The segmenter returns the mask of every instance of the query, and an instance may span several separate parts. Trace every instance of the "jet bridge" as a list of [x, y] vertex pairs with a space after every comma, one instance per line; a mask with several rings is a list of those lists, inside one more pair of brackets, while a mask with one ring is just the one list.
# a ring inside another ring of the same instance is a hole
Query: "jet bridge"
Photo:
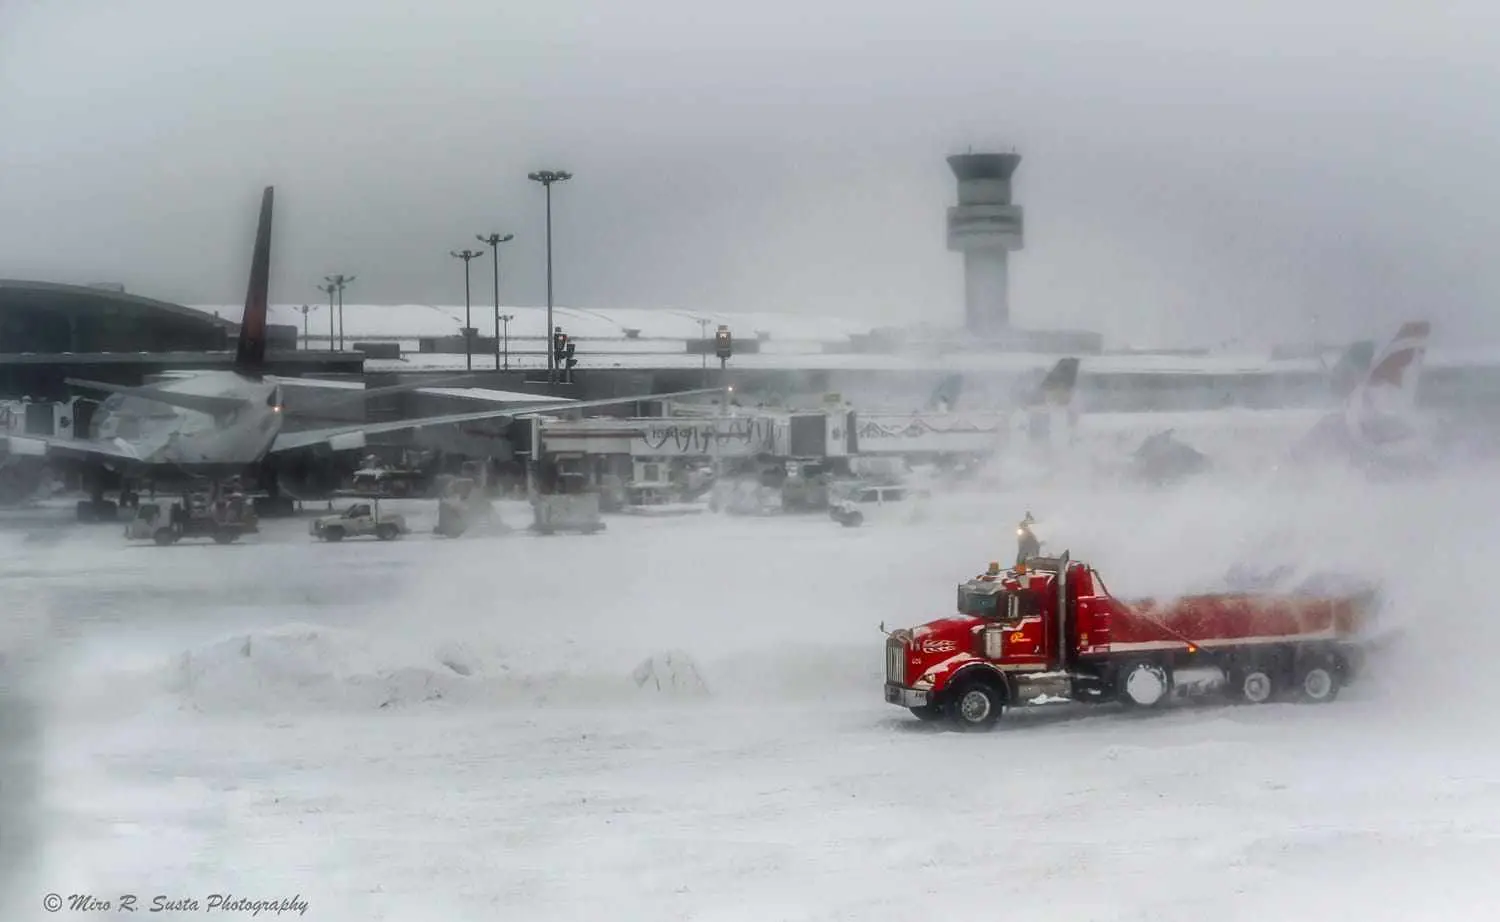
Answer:
[[743, 459], [759, 457], [837, 458], [854, 453], [847, 412], [794, 413], [756, 412], [724, 416], [700, 417], [606, 418], [565, 420], [536, 417], [532, 419], [532, 458], [601, 455], [672, 459]]
[[919, 457], [986, 454], [1003, 447], [1010, 437], [1011, 415], [1003, 413], [967, 413], [863, 414], [843, 408], [818, 412], [754, 411], [725, 416], [688, 416], [623, 419], [601, 418], [568, 420], [533, 417], [532, 458], [552, 455], [615, 455], [636, 458], [667, 458], [740, 459], [760, 457], [815, 459], [845, 458], [860, 455]]

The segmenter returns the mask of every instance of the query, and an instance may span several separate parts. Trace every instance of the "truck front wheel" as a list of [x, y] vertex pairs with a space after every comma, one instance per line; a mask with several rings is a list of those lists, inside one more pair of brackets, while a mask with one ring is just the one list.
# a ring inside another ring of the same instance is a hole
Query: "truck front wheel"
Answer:
[[1144, 708], [1151, 708], [1164, 704], [1169, 697], [1171, 690], [1171, 680], [1166, 670], [1159, 664], [1147, 661], [1141, 661], [1126, 666], [1121, 672], [1121, 701], [1127, 705]]
[[996, 682], [982, 678], [973, 678], [961, 682], [954, 690], [947, 703], [946, 712], [951, 722], [960, 729], [973, 731], [989, 729], [1002, 715], [1005, 695]]

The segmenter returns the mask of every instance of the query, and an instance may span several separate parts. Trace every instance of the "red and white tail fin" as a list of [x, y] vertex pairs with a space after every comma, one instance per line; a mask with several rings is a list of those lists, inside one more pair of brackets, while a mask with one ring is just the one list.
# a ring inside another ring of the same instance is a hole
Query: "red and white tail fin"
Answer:
[[253, 253], [245, 307], [240, 327], [234, 367], [239, 374], [259, 379], [264, 372], [265, 364], [271, 241], [274, 187], [265, 187], [263, 195]]
[[1410, 432], [1409, 423], [1415, 412], [1417, 389], [1425, 357], [1430, 324], [1424, 320], [1404, 323], [1393, 340], [1373, 358], [1367, 373], [1348, 396], [1345, 408], [1345, 422], [1351, 435], [1365, 443], [1377, 443], [1390, 440], [1386, 437], [1396, 432]]

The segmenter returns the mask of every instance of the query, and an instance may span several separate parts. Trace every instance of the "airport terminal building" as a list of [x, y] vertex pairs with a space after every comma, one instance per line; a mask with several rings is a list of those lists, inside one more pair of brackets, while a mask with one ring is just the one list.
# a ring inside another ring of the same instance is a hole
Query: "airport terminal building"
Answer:
[[[269, 365], [278, 376], [334, 378], [375, 386], [432, 379], [432, 392], [400, 394], [370, 402], [367, 419], [384, 419], [472, 409], [479, 394], [439, 393], [440, 387], [462, 377], [464, 387], [508, 395], [510, 403], [538, 395], [587, 399], [731, 384], [751, 404], [792, 395], [836, 394], [860, 404], [916, 411], [960, 377], [959, 406], [1006, 406], [1018, 388], [1038, 379], [1060, 354], [940, 348], [919, 330], [891, 331], [866, 323], [802, 313], [727, 314], [681, 309], [595, 310], [558, 306], [552, 319], [576, 344], [578, 363], [572, 382], [547, 383], [548, 323], [544, 308], [483, 305], [345, 305], [340, 317], [325, 304], [309, 307], [271, 305]], [[0, 400], [67, 401], [84, 393], [66, 383], [68, 377], [135, 385], [163, 372], [229, 368], [240, 305], [182, 306], [125, 292], [117, 286], [83, 286], [0, 279]], [[1079, 341], [1069, 353], [1082, 358], [1076, 393], [1080, 412], [1175, 411], [1302, 406], [1326, 402], [1335, 349], [1316, 356], [1113, 354], [1101, 351], [1101, 343]], [[1500, 403], [1500, 362], [1430, 355], [1422, 381], [1421, 402], [1435, 408], [1485, 415]], [[722, 323], [734, 332], [734, 355], [722, 372], [713, 353], [714, 333]]]

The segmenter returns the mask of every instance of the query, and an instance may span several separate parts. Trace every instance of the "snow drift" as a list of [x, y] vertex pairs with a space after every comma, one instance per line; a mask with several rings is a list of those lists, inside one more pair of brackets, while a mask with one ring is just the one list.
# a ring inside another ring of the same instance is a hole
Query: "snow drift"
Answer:
[[442, 644], [424, 652], [404, 644], [384, 643], [362, 632], [299, 624], [237, 635], [186, 651], [158, 671], [162, 687], [188, 708], [206, 711], [273, 711], [290, 713], [316, 709], [386, 709], [436, 703], [600, 705], [707, 695], [707, 688], [691, 658], [679, 650], [651, 657], [631, 674], [528, 672], [513, 666], [504, 651], [457, 643]]

